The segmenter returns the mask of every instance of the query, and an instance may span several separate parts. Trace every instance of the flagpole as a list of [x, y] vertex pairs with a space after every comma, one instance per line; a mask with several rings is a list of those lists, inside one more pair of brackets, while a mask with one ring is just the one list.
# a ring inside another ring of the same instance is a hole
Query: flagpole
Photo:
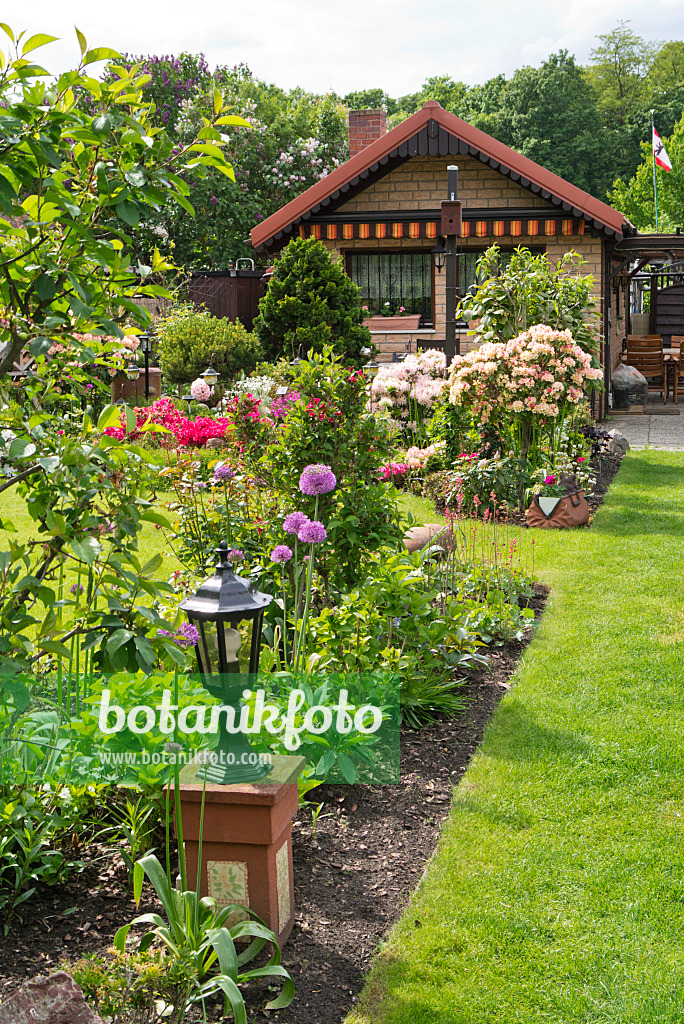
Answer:
[[654, 142], [654, 134], [655, 130], [654, 125], [654, 110], [651, 110], [651, 126], [652, 130], [651, 137], [651, 147], [652, 151], [653, 173], [654, 198], [655, 206], [655, 219], [656, 233], [658, 233], [658, 209], [657, 186], [656, 164]]

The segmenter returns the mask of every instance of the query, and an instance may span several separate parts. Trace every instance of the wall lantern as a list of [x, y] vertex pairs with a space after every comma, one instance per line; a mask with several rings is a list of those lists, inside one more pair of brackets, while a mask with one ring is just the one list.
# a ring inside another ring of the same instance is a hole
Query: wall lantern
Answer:
[[437, 240], [435, 247], [431, 251], [432, 258], [436, 269], [440, 274], [446, 263], [446, 249], [444, 243], [444, 239], [440, 236]]
[[[195, 594], [184, 600], [180, 606], [198, 632], [196, 655], [203, 686], [224, 704], [235, 709], [235, 723], [239, 721], [243, 689], [250, 687], [258, 671], [265, 609], [272, 601], [272, 596], [259, 592], [250, 582], [235, 575], [227, 542], [223, 540], [215, 551], [219, 561], [214, 575], [202, 583]], [[215, 762], [200, 770], [199, 775], [212, 783], [226, 785], [256, 781], [271, 772], [270, 766], [261, 764], [244, 732], [228, 732], [226, 718], [224, 713], [220, 720], [220, 730]]]

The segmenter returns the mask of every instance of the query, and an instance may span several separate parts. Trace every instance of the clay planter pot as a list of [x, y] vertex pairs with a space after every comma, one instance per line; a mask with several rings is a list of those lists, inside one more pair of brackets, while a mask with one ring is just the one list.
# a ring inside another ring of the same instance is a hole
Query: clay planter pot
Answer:
[[563, 529], [589, 524], [589, 509], [584, 495], [584, 491], [580, 490], [559, 498], [548, 498], [537, 496], [533, 499], [527, 511], [526, 518], [529, 527]]
[[409, 332], [418, 330], [421, 318], [419, 314], [402, 316], [384, 316], [378, 315], [370, 317], [363, 321], [363, 325], [373, 332], [400, 331]]

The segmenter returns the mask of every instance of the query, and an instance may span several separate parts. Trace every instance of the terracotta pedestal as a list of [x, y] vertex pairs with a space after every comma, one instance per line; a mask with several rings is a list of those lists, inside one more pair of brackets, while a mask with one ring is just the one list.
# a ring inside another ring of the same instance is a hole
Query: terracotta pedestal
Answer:
[[[145, 399], [145, 376], [144, 371], [142, 367], [139, 377], [134, 381], [130, 381], [124, 376], [118, 376], [112, 382], [110, 388], [111, 402], [115, 403], [121, 398], [127, 401]], [[149, 367], [149, 386], [150, 398], [159, 398], [161, 394], [161, 369], [157, 367]]]
[[[256, 912], [275, 933], [281, 946], [290, 934], [294, 919], [294, 893], [292, 867], [291, 822], [298, 806], [297, 779], [305, 765], [305, 758], [293, 756], [274, 756], [272, 773], [259, 782], [228, 786], [207, 784], [205, 797], [200, 894], [215, 897], [218, 906], [241, 903]], [[197, 765], [188, 765], [180, 773], [181, 812], [188, 883], [197, 877], [200, 817], [203, 786]]]

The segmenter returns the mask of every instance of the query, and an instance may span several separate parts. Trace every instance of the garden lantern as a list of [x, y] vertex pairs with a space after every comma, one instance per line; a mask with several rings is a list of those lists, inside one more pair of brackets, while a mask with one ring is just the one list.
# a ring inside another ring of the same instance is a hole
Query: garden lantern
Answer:
[[220, 375], [211, 365], [200, 375], [209, 388], [213, 388], [216, 384]]
[[381, 365], [376, 362], [372, 355], [371, 358], [368, 362], [364, 364], [363, 369], [372, 379], [377, 375]]
[[140, 368], [136, 364], [132, 364], [127, 365], [125, 369], [125, 374], [128, 379], [133, 382], [137, 381], [139, 377], [140, 373]]
[[432, 258], [436, 269], [440, 274], [446, 263], [446, 250], [443, 239], [440, 235], [435, 246], [431, 251]]
[[[227, 542], [222, 541], [216, 551], [219, 561], [214, 575], [202, 583], [196, 593], [182, 602], [180, 606], [198, 633], [196, 655], [203, 686], [225, 705], [235, 709], [235, 722], [239, 721], [242, 692], [251, 682], [258, 672], [264, 612], [272, 600], [271, 596], [260, 592], [249, 582], [235, 575]], [[226, 785], [255, 781], [269, 773], [270, 767], [260, 763], [245, 734], [240, 732], [228, 733], [225, 714], [221, 721], [216, 763], [201, 770], [207, 781]]]
[[147, 333], [139, 335], [140, 346], [144, 356], [145, 388], [145, 398], [149, 398], [149, 360], [154, 348], [154, 340], [153, 336]]

